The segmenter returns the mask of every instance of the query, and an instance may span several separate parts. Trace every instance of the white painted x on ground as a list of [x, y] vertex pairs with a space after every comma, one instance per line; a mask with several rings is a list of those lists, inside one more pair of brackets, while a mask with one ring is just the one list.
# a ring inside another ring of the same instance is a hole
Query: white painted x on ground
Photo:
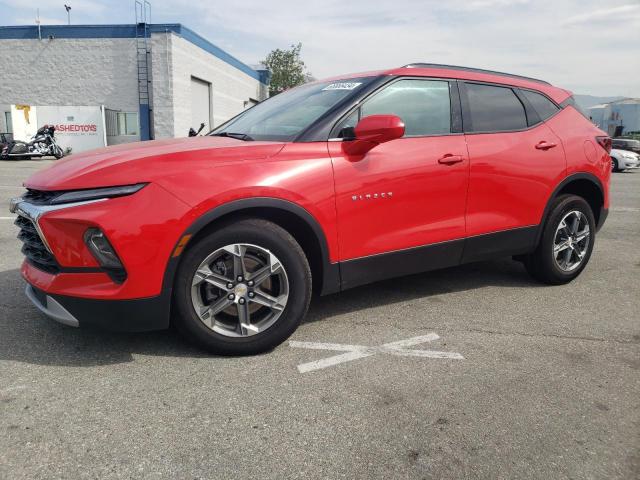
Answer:
[[319, 360], [298, 365], [298, 369], [300, 373], [305, 373], [372, 356], [381, 353], [399, 356], [408, 356], [425, 358], [448, 359], [465, 359], [460, 353], [440, 351], [409, 349], [409, 347], [437, 340], [441, 337], [434, 333], [429, 334], [376, 346], [352, 345], [346, 344], [290, 341], [289, 345], [294, 348], [299, 348], [336, 351], [341, 351], [346, 352]]

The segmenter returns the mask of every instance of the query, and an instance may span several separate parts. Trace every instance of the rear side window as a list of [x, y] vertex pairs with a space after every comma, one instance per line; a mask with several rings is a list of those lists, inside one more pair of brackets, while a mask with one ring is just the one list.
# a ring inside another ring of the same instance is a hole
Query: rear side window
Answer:
[[553, 102], [543, 95], [532, 91], [526, 90], [521, 90], [522, 94], [524, 95], [540, 118], [541, 120], [545, 120], [550, 117], [554, 115], [559, 109]]
[[471, 124], [471, 128], [464, 127], [466, 131], [479, 132], [493, 132], [518, 130], [527, 128], [527, 120], [524, 106], [511, 88], [467, 83], [466, 88]]
[[405, 136], [415, 136], [438, 135], [451, 133], [451, 109], [449, 89], [449, 82], [445, 81], [417, 80], [407, 79], [395, 82], [381, 90], [365, 102], [361, 108], [360, 118], [371, 115], [382, 114], [393, 114], [401, 118], [405, 124]]

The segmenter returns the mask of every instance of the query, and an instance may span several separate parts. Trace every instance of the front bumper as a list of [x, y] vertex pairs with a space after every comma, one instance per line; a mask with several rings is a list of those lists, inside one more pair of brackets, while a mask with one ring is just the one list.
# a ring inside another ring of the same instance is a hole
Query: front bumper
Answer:
[[618, 162], [620, 170], [624, 170], [635, 169], [640, 168], [640, 160], [623, 157], [619, 158], [618, 157]]
[[168, 328], [170, 319], [170, 292], [166, 292], [156, 297], [127, 300], [97, 300], [93, 299], [58, 295], [45, 292], [28, 283], [25, 294], [39, 310], [50, 318], [60, 323], [74, 327], [94, 327], [106, 330], [125, 332], [138, 332], [159, 330]]
[[39, 310], [50, 318], [65, 325], [73, 327], [79, 327], [79, 321], [74, 316], [52, 297], [28, 284], [25, 290], [26, 295]]
[[[23, 250], [26, 246], [32, 249], [25, 252], [27, 259], [22, 268], [22, 275], [28, 283], [50, 295], [58, 295], [103, 300], [124, 300], [157, 297], [166, 289], [165, 273], [173, 251], [182, 233], [192, 220], [188, 215], [191, 208], [157, 185], [150, 184], [134, 195], [119, 197], [101, 201], [90, 201], [81, 204], [35, 205], [18, 198], [11, 207], [21, 219], [25, 219], [32, 225], [29, 232], [22, 232]], [[101, 267], [87, 247], [83, 237], [87, 230], [94, 227], [102, 230], [115, 250], [126, 271], [126, 280], [122, 282], [114, 281], [107, 270]]]

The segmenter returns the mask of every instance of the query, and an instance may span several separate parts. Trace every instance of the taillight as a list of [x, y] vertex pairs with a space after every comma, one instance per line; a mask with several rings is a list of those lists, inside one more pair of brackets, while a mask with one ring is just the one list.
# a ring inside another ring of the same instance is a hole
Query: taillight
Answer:
[[608, 136], [597, 136], [596, 139], [599, 145], [608, 153], [610, 153], [612, 148], [612, 139]]

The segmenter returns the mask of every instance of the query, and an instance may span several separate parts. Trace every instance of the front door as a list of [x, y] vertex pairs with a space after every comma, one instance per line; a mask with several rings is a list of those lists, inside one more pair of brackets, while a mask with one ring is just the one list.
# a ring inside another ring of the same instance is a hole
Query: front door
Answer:
[[465, 233], [465, 212], [469, 163], [464, 135], [453, 133], [449, 82], [440, 80], [400, 79], [385, 87], [367, 100], [338, 127], [351, 126], [360, 118], [375, 114], [391, 114], [399, 116], [405, 122], [405, 137], [378, 146], [356, 161], [343, 151], [343, 142], [329, 142], [329, 152], [333, 160], [341, 267], [345, 287], [393, 276], [421, 271], [459, 263]]

